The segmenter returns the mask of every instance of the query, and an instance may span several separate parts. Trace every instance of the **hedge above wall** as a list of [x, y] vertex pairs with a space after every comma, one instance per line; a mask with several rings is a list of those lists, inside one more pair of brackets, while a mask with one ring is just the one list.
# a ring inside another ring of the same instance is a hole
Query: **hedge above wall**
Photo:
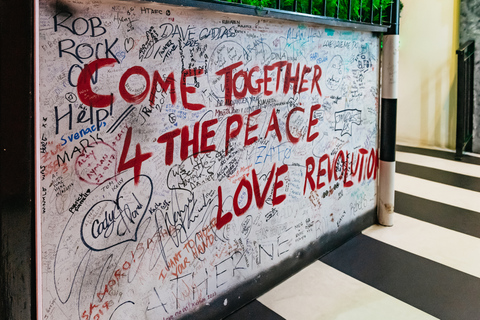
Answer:
[[[372, 1], [373, 1], [373, 23], [387, 23], [388, 15], [391, 5], [395, 2], [391, 0], [351, 0], [350, 5], [349, 0], [312, 0], [312, 7], [311, 14], [361, 22], [372, 22]], [[295, 0], [282, 0], [280, 3], [280, 10], [292, 11], [302, 13], [310, 13], [310, 0], [297, 0], [295, 10]], [[227, 2], [239, 3], [264, 8], [277, 8], [277, 0], [224, 0]], [[349, 19], [349, 5], [351, 6], [351, 14]], [[378, 20], [381, 14], [383, 21]], [[404, 6], [400, 1], [400, 9]]]

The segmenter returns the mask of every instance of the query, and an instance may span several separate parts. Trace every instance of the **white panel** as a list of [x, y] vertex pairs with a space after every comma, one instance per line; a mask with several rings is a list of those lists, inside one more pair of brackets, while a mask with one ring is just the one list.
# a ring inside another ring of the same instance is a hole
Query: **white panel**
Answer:
[[378, 215], [379, 223], [385, 226], [392, 226], [394, 222], [394, 218], [395, 180], [395, 162], [380, 161], [379, 170], [380, 177], [379, 186], [379, 194]]
[[472, 236], [441, 227], [406, 216], [396, 213], [394, 228], [383, 228], [379, 226], [373, 226], [363, 231], [364, 234], [393, 246], [431, 260], [477, 277], [480, 277], [480, 239]]
[[144, 2], [77, 0], [50, 4], [40, 1], [39, 32], [39, 153], [41, 248], [43, 319], [159, 319], [183, 316], [216, 299], [228, 302], [230, 298], [226, 293], [283, 261], [327, 233], [334, 233], [376, 206], [378, 87], [378, 38], [371, 34], [180, 7]]
[[382, 72], [382, 98], [393, 99], [398, 99], [398, 73], [399, 51], [399, 35], [384, 35], [383, 40], [383, 53], [382, 57], [383, 61]]
[[395, 190], [418, 197], [466, 209], [468, 210], [480, 212], [480, 193], [474, 191], [439, 183], [397, 173], [395, 176]]
[[420, 166], [432, 168], [456, 173], [469, 176], [476, 177], [480, 177], [480, 166], [459, 161], [449, 160], [438, 158], [422, 155], [412, 153], [402, 152], [396, 152], [396, 160], [400, 162], [404, 162]]
[[[368, 285], [337, 270], [317, 260], [315, 263], [309, 266], [262, 296], [258, 300], [284, 318], [290, 320], [311, 320], [318, 319], [354, 320], [413, 319], [424, 320], [436, 318]], [[385, 228], [379, 227], [384, 230], [391, 230]]]

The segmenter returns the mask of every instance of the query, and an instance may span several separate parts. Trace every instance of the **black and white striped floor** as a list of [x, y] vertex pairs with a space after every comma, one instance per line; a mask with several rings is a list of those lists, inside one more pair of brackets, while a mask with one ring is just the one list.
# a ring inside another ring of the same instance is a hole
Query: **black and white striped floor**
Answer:
[[395, 182], [395, 225], [391, 228], [372, 226], [336, 250], [330, 253], [227, 318], [228, 320], [263, 319], [281, 319], [294, 320], [323, 319], [367, 320], [384, 319], [444, 319], [465, 320], [480, 319], [480, 157], [465, 156], [461, 162], [454, 161], [454, 153], [402, 146], [397, 146], [397, 162]]

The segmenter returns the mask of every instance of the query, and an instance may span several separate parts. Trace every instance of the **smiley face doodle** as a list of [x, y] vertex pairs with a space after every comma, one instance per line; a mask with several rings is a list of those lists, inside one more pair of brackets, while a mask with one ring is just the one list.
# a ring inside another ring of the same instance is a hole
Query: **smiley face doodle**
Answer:
[[343, 59], [340, 55], [335, 55], [331, 60], [327, 68], [326, 73], [326, 86], [331, 90], [335, 90], [339, 88], [343, 80], [345, 69]]

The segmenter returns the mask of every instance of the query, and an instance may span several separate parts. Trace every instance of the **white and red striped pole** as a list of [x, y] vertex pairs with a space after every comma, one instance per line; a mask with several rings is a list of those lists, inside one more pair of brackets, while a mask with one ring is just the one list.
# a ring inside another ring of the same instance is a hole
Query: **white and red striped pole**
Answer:
[[381, 225], [388, 226], [393, 226], [395, 187], [394, 189], [395, 166], [396, 124], [398, 80], [399, 40], [399, 0], [393, 2], [392, 20], [392, 24], [388, 31], [383, 37], [382, 76], [382, 99], [380, 127], [380, 149], [379, 172], [379, 189], [378, 220]]

